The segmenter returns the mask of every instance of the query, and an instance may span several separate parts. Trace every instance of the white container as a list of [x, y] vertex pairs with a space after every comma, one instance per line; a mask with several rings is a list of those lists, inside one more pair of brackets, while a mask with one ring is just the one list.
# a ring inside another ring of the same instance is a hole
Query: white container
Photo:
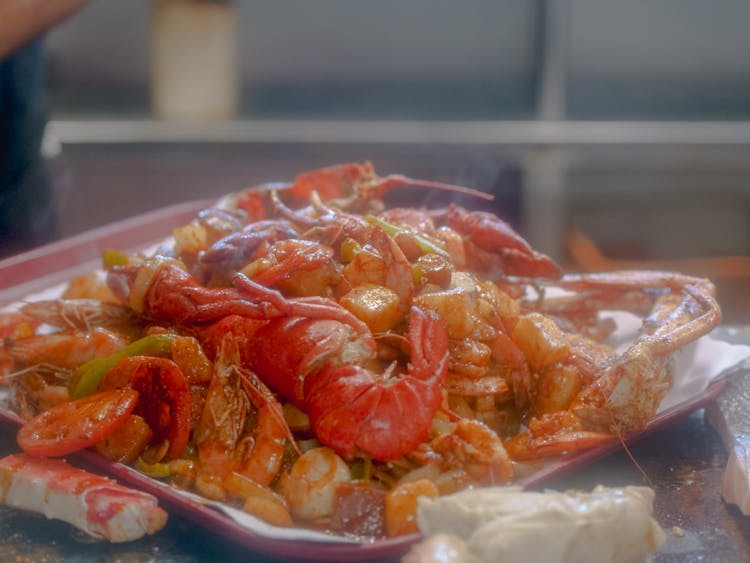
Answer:
[[212, 0], [154, 0], [152, 16], [152, 37], [151, 86], [152, 109], [156, 117], [162, 119], [195, 120], [219, 120], [231, 118], [236, 114], [238, 98], [237, 59], [237, 38], [234, 6], [230, 1]]

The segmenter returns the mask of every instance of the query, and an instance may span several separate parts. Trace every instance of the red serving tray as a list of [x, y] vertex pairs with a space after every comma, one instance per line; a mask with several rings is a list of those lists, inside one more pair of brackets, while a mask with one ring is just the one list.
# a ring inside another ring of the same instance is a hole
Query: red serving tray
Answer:
[[69, 280], [74, 276], [100, 269], [102, 251], [109, 249], [132, 251], [164, 239], [171, 234], [172, 229], [187, 223], [201, 210], [210, 206], [215, 200], [196, 200], [156, 210], [128, 219], [116, 222], [7, 258], [0, 260], [0, 306], [16, 301], [30, 294]]
[[[129, 251], [147, 247], [169, 236], [172, 229], [188, 222], [199, 211], [211, 205], [212, 201], [199, 200], [161, 209], [86, 232], [0, 261], [0, 306], [15, 302], [30, 294], [55, 286], [81, 274], [99, 269], [101, 252], [111, 248]], [[122, 464], [111, 462], [90, 451], [83, 451], [68, 457], [73, 461], [109, 475], [128, 485], [155, 495], [168, 510], [252, 550], [282, 557], [324, 561], [348, 561], [399, 557], [422, 538], [420, 534], [369, 542], [350, 543], [301, 540], [283, 540], [262, 535], [241, 525], [223, 513], [186, 497], [162, 482], [145, 476]], [[513, 482], [526, 487], [535, 487], [581, 468], [622, 448], [619, 439], [608, 443], [552, 461]], [[644, 431], [628, 435], [624, 442], [631, 443], [676, 419], [712, 402], [723, 388], [723, 381], [717, 381], [700, 394], [657, 415]], [[0, 408], [0, 421], [21, 426], [22, 420], [12, 412]]]

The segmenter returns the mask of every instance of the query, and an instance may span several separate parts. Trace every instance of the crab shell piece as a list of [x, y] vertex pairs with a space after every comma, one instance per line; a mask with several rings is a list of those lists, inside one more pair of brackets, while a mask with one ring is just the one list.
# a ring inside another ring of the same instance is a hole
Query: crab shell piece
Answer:
[[62, 520], [94, 537], [116, 542], [132, 541], [160, 530], [166, 523], [167, 513], [157, 505], [157, 500], [152, 495], [124, 487], [111, 480], [68, 465], [64, 460], [35, 457], [22, 454], [14, 454], [0, 459], [0, 500], [5, 505], [44, 514], [47, 518]]

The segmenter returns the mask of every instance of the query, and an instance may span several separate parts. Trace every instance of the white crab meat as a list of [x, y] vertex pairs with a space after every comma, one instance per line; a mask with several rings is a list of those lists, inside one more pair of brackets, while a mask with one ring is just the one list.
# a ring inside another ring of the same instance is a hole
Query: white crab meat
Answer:
[[631, 486], [616, 488], [596, 486], [591, 493], [580, 491], [525, 491], [518, 487], [497, 487], [470, 489], [438, 498], [420, 497], [417, 511], [419, 527], [428, 540], [416, 547], [405, 561], [416, 563], [429, 563], [461, 561], [474, 563], [528, 562], [584, 563], [646, 561], [665, 541], [664, 532], [652, 516], [654, 491], [646, 487]]
[[167, 513], [157, 505], [157, 500], [153, 495], [124, 487], [111, 480], [68, 465], [64, 460], [34, 457], [23, 454], [14, 454], [0, 459], [0, 502], [5, 505], [44, 514], [47, 518], [62, 520], [94, 537], [107, 539], [112, 542], [132, 541], [160, 530], [166, 523]]

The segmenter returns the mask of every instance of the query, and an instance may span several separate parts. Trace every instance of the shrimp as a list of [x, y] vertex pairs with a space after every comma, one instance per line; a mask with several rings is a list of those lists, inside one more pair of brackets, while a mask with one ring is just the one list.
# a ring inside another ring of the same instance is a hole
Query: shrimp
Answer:
[[247, 440], [240, 461], [238, 472], [250, 478], [260, 485], [267, 486], [275, 479], [282, 466], [287, 442], [299, 453], [290, 430], [284, 418], [282, 407], [276, 398], [265, 385], [252, 371], [244, 373], [243, 385], [252, 405], [257, 411], [257, 420], [252, 435], [252, 440]]
[[14, 338], [20, 338], [34, 334], [40, 322], [27, 314], [16, 312], [8, 312], [0, 314], [0, 338], [5, 339], [9, 337]]
[[223, 481], [231, 472], [235, 466], [234, 453], [244, 431], [249, 407], [249, 401], [242, 388], [240, 372], [236, 365], [238, 351], [230, 340], [223, 341], [204, 403], [203, 412], [193, 437], [197, 448], [200, 465], [199, 475], [196, 480], [196, 487], [201, 494], [210, 498], [225, 499]]
[[449, 468], [459, 468], [466, 473], [472, 483], [485, 485], [494, 484], [500, 484], [508, 481], [513, 476], [513, 471], [509, 457], [499, 437], [484, 424], [478, 421], [470, 420], [460, 420], [452, 432], [438, 436], [430, 443], [431, 448], [441, 456], [444, 464]]
[[[234, 471], [262, 486], [267, 486], [275, 479], [281, 467], [287, 440], [294, 444], [291, 432], [285, 422], [280, 404], [265, 386], [252, 372], [241, 367], [237, 341], [229, 335], [222, 343], [205, 400], [203, 413], [194, 435], [200, 464], [196, 485], [201, 493], [212, 498], [225, 498], [224, 480]], [[252, 407], [256, 409], [254, 426], [248, 431], [248, 423]]]
[[224, 481], [224, 486], [228, 493], [235, 497], [242, 499], [244, 511], [260, 518], [273, 525], [284, 527], [292, 527], [293, 521], [287, 501], [284, 497], [268, 487], [259, 485], [255, 480], [233, 471]]
[[61, 296], [62, 299], [69, 299], [73, 300], [82, 299], [90, 299], [106, 303], [117, 303], [117, 299], [106, 284], [100, 272], [93, 272], [75, 277], [69, 281]]
[[[151, 441], [158, 445], [165, 444], [165, 454], [171, 459], [178, 459], [187, 447], [190, 437], [190, 425], [192, 409], [190, 388], [187, 379], [176, 363], [166, 358], [147, 356], [128, 356], [121, 359], [115, 366], [108, 370], [98, 386], [99, 391], [111, 389], [132, 388], [139, 392], [139, 400], [134, 413], [144, 419], [153, 434], [152, 438], [143, 442]], [[141, 424], [133, 428], [142, 429]]]
[[440, 495], [437, 486], [428, 479], [420, 479], [415, 481], [402, 483], [389, 490], [385, 496], [384, 519], [386, 532], [389, 537], [411, 534], [419, 532], [417, 521], [417, 504], [418, 498], [423, 497], [433, 498]]
[[587, 430], [579, 417], [569, 410], [563, 410], [552, 413], [546, 413], [537, 418], [532, 418], [527, 424], [528, 429], [505, 441], [504, 446], [511, 459], [515, 461], [533, 461], [541, 458], [557, 456], [611, 442], [617, 438], [612, 432]]
[[3, 345], [4, 351], [8, 356], [14, 360], [17, 366], [27, 366], [39, 364], [53, 365], [63, 369], [71, 370], [92, 359], [106, 357], [125, 347], [129, 340], [111, 331], [97, 327], [90, 331], [68, 331], [42, 335], [36, 334], [25, 338], [6, 340]]
[[292, 467], [289, 473], [284, 476], [280, 484], [280, 490], [287, 501], [292, 515], [296, 518], [307, 521], [316, 521], [329, 518], [334, 512], [338, 485], [350, 482], [352, 478], [349, 467], [344, 460], [328, 447], [317, 447], [309, 450], [299, 457]]
[[94, 328], [105, 328], [127, 336], [139, 333], [143, 328], [143, 320], [136, 315], [132, 309], [120, 304], [104, 302], [96, 299], [85, 299], [66, 299], [46, 300], [27, 303], [21, 306], [20, 311], [41, 322], [62, 329], [85, 331], [90, 331]]
[[468, 338], [449, 342], [450, 360], [446, 382], [446, 389], [450, 394], [468, 397], [493, 395], [498, 399], [508, 399], [513, 397], [506, 378], [497, 364], [492, 362], [492, 350], [490, 345]]
[[412, 482], [426, 477], [435, 484], [440, 494], [448, 494], [472, 485], [482, 485], [503, 484], [510, 480], [514, 473], [510, 457], [502, 441], [497, 434], [484, 424], [476, 420], [459, 419], [449, 431], [440, 433], [428, 443], [423, 444], [407, 456], [416, 461], [420, 467], [402, 477], [401, 483]]
[[14, 410], [27, 420], [56, 405], [70, 400], [67, 384], [71, 371], [44, 364], [39, 364], [13, 373], [5, 377], [9, 382], [10, 400]]

